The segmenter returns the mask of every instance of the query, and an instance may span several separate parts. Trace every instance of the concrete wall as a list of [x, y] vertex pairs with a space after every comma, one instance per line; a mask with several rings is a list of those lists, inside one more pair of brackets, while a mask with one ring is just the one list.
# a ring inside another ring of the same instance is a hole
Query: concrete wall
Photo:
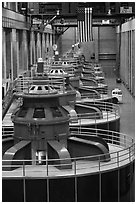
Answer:
[[66, 30], [62, 36], [62, 53], [64, 53], [71, 49], [72, 48], [72, 44], [75, 44], [76, 42], [76, 29], [72, 27], [71, 27], [67, 30]]
[[[32, 29], [30, 33], [30, 31], [29, 22], [26, 23], [26, 18], [25, 16], [11, 10], [3, 8], [2, 11], [2, 65], [2, 74], [3, 84], [4, 84], [6, 80], [10, 78], [12, 80], [14, 80], [20, 74], [21, 74], [30, 69], [30, 66], [36, 63], [39, 57], [43, 57], [43, 61], [44, 59], [45, 61], [46, 57], [51, 58], [53, 55], [53, 51], [52, 47], [53, 43], [52, 38], [53, 33], [51, 27], [46, 27], [43, 33], [43, 34], [38, 30], [33, 31], [35, 30]], [[47, 50], [48, 47], [48, 52]]]
[[[106, 26], [101, 27], [93, 27], [93, 41], [91, 42], [81, 43], [82, 50], [84, 54], [87, 61], [92, 61], [97, 63], [101, 63], [103, 66], [104, 71], [106, 75], [107, 76], [111, 77], [114, 73], [115, 68], [116, 64], [116, 31], [115, 27], [109, 26], [110, 27]], [[71, 49], [72, 44], [73, 44], [77, 43], [77, 39], [78, 39], [76, 28], [69, 28], [62, 36], [62, 48], [61, 52], [63, 53]], [[95, 56], [93, 59], [93, 55]]]
[[119, 47], [119, 73], [121, 78], [123, 82], [132, 94], [135, 96], [135, 19], [132, 20], [127, 22], [121, 25], [123, 26], [118, 26], [116, 32], [117, 32], [117, 36], [118, 42], [120, 46]]

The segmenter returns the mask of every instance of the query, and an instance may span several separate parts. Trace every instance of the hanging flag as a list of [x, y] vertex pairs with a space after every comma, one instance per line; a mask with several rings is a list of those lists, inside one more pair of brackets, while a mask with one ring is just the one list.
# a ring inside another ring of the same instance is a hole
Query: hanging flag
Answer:
[[79, 41], [82, 42], [86, 42], [91, 41], [93, 40], [92, 27], [92, 8], [88, 8], [80, 7], [82, 8], [78, 8], [77, 15], [78, 31]]

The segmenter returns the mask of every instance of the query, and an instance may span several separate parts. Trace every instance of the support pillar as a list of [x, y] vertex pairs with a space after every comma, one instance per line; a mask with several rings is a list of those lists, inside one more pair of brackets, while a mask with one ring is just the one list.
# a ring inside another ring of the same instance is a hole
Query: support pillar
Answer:
[[28, 51], [27, 38], [27, 31], [25, 30], [23, 30], [23, 43], [24, 41], [23, 45], [24, 51], [23, 50], [24, 55], [23, 53], [24, 57], [23, 55], [24, 63], [24, 70], [28, 70]]
[[98, 63], [99, 61], [99, 27], [95, 27], [94, 29], [95, 33], [94, 42], [95, 40], [95, 63]]
[[48, 60], [49, 54], [49, 35], [50, 34], [46, 33], [46, 43], [45, 41], [46, 45], [46, 57]]
[[7, 78], [6, 73], [6, 40], [5, 31], [6, 30], [2, 29], [2, 79], [6, 79]]
[[53, 30], [52, 39], [52, 43], [55, 44], [56, 44], [55, 37], [55, 30]]
[[16, 43], [17, 39], [16, 34], [16, 29], [12, 29], [11, 36], [11, 79], [14, 80], [17, 76], [17, 41]]
[[32, 165], [36, 165], [36, 142], [34, 141], [32, 142], [31, 143], [31, 153]]
[[49, 34], [49, 54], [50, 60], [52, 58], [53, 54], [52, 41], [52, 34]]
[[52, 43], [52, 34], [49, 34], [50, 38], [49, 37], [50, 42], [50, 46], [54, 45]]
[[46, 36], [46, 48], [49, 48], [49, 33], [47, 33]]
[[40, 33], [38, 31], [37, 36], [37, 61], [38, 59], [39, 58], [41, 57], [41, 46]]
[[33, 65], [33, 40], [32, 42], [33, 39], [32, 34], [33, 32], [31, 30], [30, 37], [30, 65]]
[[45, 44], [45, 33], [43, 31], [42, 36], [42, 57], [44, 61], [45, 59], [45, 53], [46, 49]]
[[35, 62], [36, 61], [35, 56], [35, 46], [34, 33], [35, 32], [31, 31], [30, 38], [30, 63], [32, 66]]
[[19, 74], [19, 33], [17, 31], [16, 36], [16, 42], [17, 44], [16, 43], [17, 51], [17, 77]]
[[34, 44], [36, 44], [35, 40], [35, 36], [34, 31], [32, 35], [33, 37], [33, 42], [32, 40], [33, 44], [33, 51], [34, 61], [33, 61], [35, 65], [36, 61], [36, 45]]

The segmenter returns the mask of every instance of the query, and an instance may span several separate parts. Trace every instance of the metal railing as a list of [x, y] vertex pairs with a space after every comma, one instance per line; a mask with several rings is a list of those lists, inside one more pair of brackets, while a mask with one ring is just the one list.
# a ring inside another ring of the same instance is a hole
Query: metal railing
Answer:
[[14, 127], [12, 126], [2, 126], [2, 139], [13, 136], [14, 132]]
[[23, 28], [30, 29], [30, 25], [31, 27], [30, 23], [26, 22], [27, 21], [22, 21], [17, 19], [13, 19], [8, 17], [4, 17], [3, 15], [2, 20], [2, 25], [3, 27], [14, 28]]
[[[77, 124], [82, 124], [84, 119], [87, 121], [88, 119], [88, 123], [98, 124], [97, 123], [101, 121], [99, 120], [106, 121], [110, 121], [116, 119], [118, 119], [120, 116], [120, 111], [119, 106], [112, 103], [104, 102], [100, 102], [94, 101], [90, 103], [86, 102], [88, 103], [85, 102], [85, 105], [89, 105], [94, 107], [94, 106], [99, 108], [99, 111], [97, 112], [87, 113], [77, 114], [77, 119], [76, 121], [76, 116], [70, 116], [70, 126], [72, 122], [72, 124], [74, 124], [74, 120], [76, 124], [79, 123]], [[80, 103], [76, 102], [78, 103], [76, 104], [82, 104]]]
[[81, 99], [85, 99], [86, 98], [94, 100], [93, 101], [97, 99], [105, 99], [109, 97], [107, 93], [107, 91], [103, 90], [102, 92], [104, 93], [99, 93], [102, 91], [96, 92], [92, 93], [94, 92], [82, 93], [81, 95]]
[[[135, 157], [135, 144], [133, 138], [132, 138], [127, 135], [120, 133], [112, 131], [107, 131], [106, 135], [106, 130], [90, 128], [76, 128], [75, 131], [71, 131], [71, 132], [74, 136], [75, 133], [79, 134], [84, 133], [82, 134], [87, 134], [92, 136], [93, 134], [102, 137], [103, 135], [105, 139], [109, 146], [110, 150], [109, 154], [111, 159], [109, 162], [104, 162], [102, 159], [102, 155], [90, 156], [71, 158], [72, 166], [72, 168], [68, 168], [67, 171], [63, 169], [64, 168], [62, 167], [67, 165], [61, 163], [62, 159], [49, 159], [47, 158], [40, 161], [38, 160], [13, 160], [12, 163], [12, 167], [7, 164], [8, 160], [3, 160], [3, 169], [7, 168], [11, 168], [11, 170], [9, 171], [3, 171], [3, 177], [25, 177], [29, 176], [34, 177], [53, 177], [57, 177], [75, 175], [90, 173], [101, 172], [105, 170], [116, 168], [120, 167], [134, 161]], [[66, 163], [68, 159], [64, 159], [62, 160]], [[110, 147], [114, 147], [113, 151]], [[119, 143], [119, 139], [120, 137], [120, 141]]]
[[15, 88], [15, 92], [18, 93], [27, 93], [29, 94], [31, 90], [30, 89], [32, 85], [43, 85], [43, 84], [58, 90], [59, 91], [63, 92], [67, 91], [65, 89], [65, 78], [60, 76], [60, 78], [58, 79], [53, 78], [52, 80], [45, 80], [47, 79], [41, 80], [35, 80], [30, 77], [24, 77], [17, 79], [16, 85]]

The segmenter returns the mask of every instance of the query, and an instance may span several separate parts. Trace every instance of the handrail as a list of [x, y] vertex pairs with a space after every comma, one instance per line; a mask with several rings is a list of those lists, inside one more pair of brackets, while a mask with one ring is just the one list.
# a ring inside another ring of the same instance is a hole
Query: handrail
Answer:
[[[111, 158], [112, 159], [108, 162], [103, 162], [101, 158], [102, 158], [102, 155], [90, 156], [84, 156], [75, 158], [71, 158], [73, 168], [67, 170], [68, 174], [62, 170], [61, 169], [61, 173], [54, 167], [60, 167], [60, 164], [53, 164], [53, 161], [56, 162], [60, 161], [60, 159], [46, 159], [40, 160], [45, 163], [43, 164], [44, 168], [40, 170], [41, 174], [40, 173], [39, 177], [45, 176], [49, 177], [52, 176], [52, 177], [56, 176], [60, 177], [65, 175], [65, 176], [81, 174], [87, 172], [93, 173], [98, 172], [105, 171], [103, 170], [111, 168], [116, 168], [134, 161], [135, 157], [135, 144], [134, 139], [129, 136], [128, 135], [113, 131], [107, 131], [106, 135], [106, 130], [90, 128], [76, 128], [75, 132], [79, 132], [86, 129], [87, 130], [91, 131], [91, 130], [98, 134], [98, 135], [103, 134], [107, 137], [111, 136], [111, 138], [109, 142], [105, 139], [108, 143], [109, 145], [111, 144], [116, 146], [117, 148], [118, 149], [109, 153]], [[25, 177], [30, 176], [30, 175], [33, 171], [33, 175], [37, 176], [37, 174], [35, 175], [35, 166], [37, 166], [37, 164], [38, 160], [13, 160], [13, 163], [12, 168], [17, 168], [15, 174], [10, 171], [6, 172], [3, 176], [4, 177], [14, 177], [21, 176]], [[5, 162], [9, 161], [7, 160], [3, 160], [3, 167], [9, 167]], [[125, 142], [119, 142], [119, 144], [116, 143], [119, 138], [120, 136], [120, 140], [122, 140]], [[92, 162], [91, 161], [94, 157], [98, 158], [96, 161]], [[86, 161], [88, 165], [84, 165]], [[32, 166], [32, 163], [36, 164]], [[65, 160], [69, 160], [67, 159], [62, 159]], [[19, 162], [18, 166], [17, 162]]]
[[16, 93], [22, 93], [26, 92], [29, 93], [29, 89], [31, 86], [32, 85], [36, 85], [38, 86], [43, 84], [44, 81], [44, 85], [48, 85], [46, 86], [50, 87], [54, 86], [52, 87], [56, 89], [57, 87], [59, 91], [63, 91], [61, 90], [65, 91], [65, 78], [61, 76], [60, 77], [59, 79], [51, 79], [53, 80], [48, 79], [40, 80], [40, 83], [39, 80], [33, 79], [30, 77], [22, 77], [21, 79], [17, 79], [17, 81], [15, 89]]
[[[77, 118], [81, 125], [82, 123], [82, 119], [92, 119], [92, 121], [95, 120], [95, 125], [97, 122], [97, 121], [101, 119], [101, 120], [106, 121], [104, 120], [109, 121], [111, 119], [115, 119], [120, 117], [120, 112], [119, 107], [118, 105], [107, 102], [101, 102], [93, 101], [90, 105], [91, 105], [92, 104], [100, 108], [100, 109], [102, 113], [102, 118], [98, 118], [98, 114], [99, 114], [98, 112], [90, 113], [85, 113], [77, 114]], [[73, 122], [76, 116], [70, 116], [70, 123]], [[86, 105], [89, 105], [87, 102], [87, 104], [85, 102], [85, 106]], [[78, 102], [77, 102], [77, 104], [82, 104]]]

